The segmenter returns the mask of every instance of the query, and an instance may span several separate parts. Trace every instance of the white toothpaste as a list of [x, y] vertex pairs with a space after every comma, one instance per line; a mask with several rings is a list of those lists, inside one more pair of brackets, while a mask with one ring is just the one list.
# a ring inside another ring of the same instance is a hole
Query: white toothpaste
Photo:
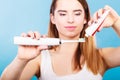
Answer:
[[110, 10], [106, 10], [102, 15], [97, 21], [98, 22], [93, 22], [93, 24], [86, 29], [85, 32], [86, 34], [85, 35], [86, 37], [93, 36], [94, 36], [94, 34], [98, 31], [105, 19], [109, 13]]
[[33, 39], [29, 37], [25, 37], [15, 36], [14, 39], [14, 44], [21, 45], [59, 45], [65, 43], [78, 42], [85, 42], [85, 39], [83, 38], [81, 38], [77, 40], [62, 40], [58, 38], [40, 38], [39, 40]]

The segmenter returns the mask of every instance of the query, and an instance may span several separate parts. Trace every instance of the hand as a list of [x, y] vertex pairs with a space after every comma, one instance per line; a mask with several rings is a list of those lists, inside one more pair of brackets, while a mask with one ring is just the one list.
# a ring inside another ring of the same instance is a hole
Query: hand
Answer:
[[90, 24], [90, 22], [97, 21], [98, 17], [99, 19], [100, 17], [106, 10], [110, 10], [109, 14], [108, 15], [101, 26], [101, 28], [97, 31], [99, 31], [104, 27], [108, 27], [113, 26], [113, 25], [117, 20], [119, 17], [119, 16], [116, 11], [109, 6], [105, 6], [103, 9], [99, 9], [96, 13], [95, 11], [95, 15], [94, 13], [92, 20], [88, 23]]
[[[23, 45], [19, 45], [18, 49], [18, 53], [17, 58], [19, 58], [21, 60], [28, 60], [26, 61], [33, 59], [39, 55], [41, 50], [43, 49], [47, 49], [47, 46], [29, 46]], [[40, 39], [41, 35], [37, 32], [33, 32], [32, 31], [28, 32], [26, 35], [26, 33], [22, 33], [21, 36], [24, 37], [29, 37], [33, 39], [38, 39], [36, 40]], [[41, 36], [44, 37], [46, 36]]]

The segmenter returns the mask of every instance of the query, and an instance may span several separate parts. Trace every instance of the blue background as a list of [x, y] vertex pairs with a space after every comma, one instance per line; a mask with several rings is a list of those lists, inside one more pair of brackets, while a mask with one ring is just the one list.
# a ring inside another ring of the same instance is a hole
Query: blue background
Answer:
[[[23, 32], [27, 32], [32, 30], [33, 31], [38, 31], [42, 33], [40, 34], [46, 34], [47, 32], [48, 25], [49, 19], [49, 10], [50, 4], [52, 0], [0, 0], [0, 74], [1, 76], [2, 72], [7, 65], [11, 63], [12, 59], [13, 60], [17, 53], [17, 46], [13, 44], [13, 37], [17, 35], [19, 35]], [[97, 46], [101, 48], [106, 47], [116, 47], [120, 46], [120, 38], [116, 35], [115, 31], [111, 28], [107, 29], [103, 29], [101, 32], [97, 33], [96, 37], [97, 41]], [[92, 14], [97, 10], [100, 8], [103, 8], [106, 4], [109, 5], [115, 9], [118, 13], [120, 16], [120, 11], [119, 4], [118, 0], [87, 0], [90, 7], [91, 13]], [[116, 68], [111, 69], [107, 71], [106, 72], [104, 76], [103, 80], [120, 80], [120, 67], [116, 67]], [[36, 80], [35, 76], [34, 78], [33, 76], [32, 80]]]

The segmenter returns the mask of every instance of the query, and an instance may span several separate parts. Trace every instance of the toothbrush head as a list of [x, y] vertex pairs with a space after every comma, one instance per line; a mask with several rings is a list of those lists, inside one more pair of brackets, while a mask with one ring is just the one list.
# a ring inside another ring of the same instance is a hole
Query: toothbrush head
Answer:
[[85, 42], [85, 38], [80, 38], [79, 37], [78, 42]]

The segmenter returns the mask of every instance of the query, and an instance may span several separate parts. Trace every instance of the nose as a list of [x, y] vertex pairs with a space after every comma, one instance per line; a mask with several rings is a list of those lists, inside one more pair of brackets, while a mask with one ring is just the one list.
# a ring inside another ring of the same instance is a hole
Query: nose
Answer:
[[69, 15], [68, 18], [67, 22], [68, 20], [68, 23], [74, 23], [74, 19], [73, 15]]

